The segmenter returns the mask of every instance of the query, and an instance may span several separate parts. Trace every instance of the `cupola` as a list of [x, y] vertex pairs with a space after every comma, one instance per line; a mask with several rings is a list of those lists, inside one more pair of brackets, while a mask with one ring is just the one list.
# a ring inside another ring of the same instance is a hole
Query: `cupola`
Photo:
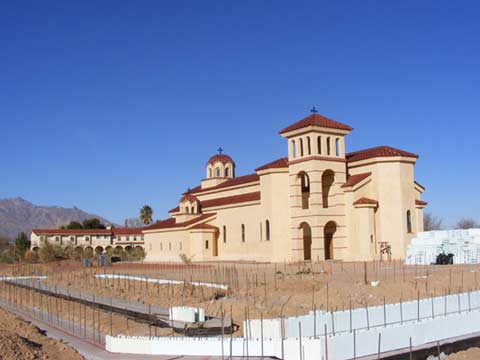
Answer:
[[318, 114], [316, 108], [311, 109], [312, 114], [283, 129], [279, 133], [281, 136], [288, 139], [289, 145], [288, 157], [289, 161], [303, 160], [301, 158], [310, 158], [314, 157], [321, 158], [345, 158], [345, 147], [344, 136], [348, 134], [352, 129], [350, 126], [328, 118]]
[[207, 161], [206, 166], [206, 176], [202, 183], [202, 189], [210, 187], [215, 186], [230, 179], [235, 177], [235, 163], [231, 157], [226, 154], [222, 153], [224, 149], [218, 148], [219, 153], [213, 156]]

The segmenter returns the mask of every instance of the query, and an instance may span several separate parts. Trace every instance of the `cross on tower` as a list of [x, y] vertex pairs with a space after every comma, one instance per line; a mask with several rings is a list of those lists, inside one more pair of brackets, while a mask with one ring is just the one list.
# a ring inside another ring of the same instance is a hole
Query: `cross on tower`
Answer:
[[318, 112], [315, 106], [313, 106], [310, 111], [312, 111], [310, 112], [314, 114]]
[[223, 151], [223, 148], [221, 147], [220, 146], [217, 150], [219, 153], [221, 155]]

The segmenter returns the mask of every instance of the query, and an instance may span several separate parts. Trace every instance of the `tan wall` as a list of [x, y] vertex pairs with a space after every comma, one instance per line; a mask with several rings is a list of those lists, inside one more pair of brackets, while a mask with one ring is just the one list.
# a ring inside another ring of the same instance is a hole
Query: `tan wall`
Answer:
[[[368, 191], [364, 191], [365, 196], [369, 197], [378, 201], [379, 205], [375, 218], [375, 223], [376, 241], [378, 245], [381, 242], [387, 242], [391, 245], [393, 258], [403, 258], [408, 244], [418, 230], [423, 228], [423, 224], [419, 222], [423, 215], [416, 213], [415, 199], [417, 196], [414, 184], [414, 166], [412, 161], [398, 161], [380, 161], [360, 166], [356, 166], [349, 169], [350, 173], [354, 174], [366, 172], [372, 172], [371, 179], [371, 183], [368, 187]], [[410, 210], [412, 222], [412, 232], [407, 234], [407, 210]], [[360, 194], [355, 196], [355, 200], [361, 197]], [[352, 241], [355, 236], [352, 233]], [[356, 241], [362, 241], [357, 238]]]

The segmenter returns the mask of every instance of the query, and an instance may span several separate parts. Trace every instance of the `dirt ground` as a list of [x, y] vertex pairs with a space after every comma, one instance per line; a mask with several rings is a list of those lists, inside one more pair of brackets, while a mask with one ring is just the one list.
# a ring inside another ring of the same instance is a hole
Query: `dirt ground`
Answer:
[[470, 349], [456, 353], [448, 355], [448, 360], [476, 360], [480, 359], [480, 348], [470, 348]]
[[[478, 289], [480, 265], [422, 266], [405, 266], [399, 261], [359, 263], [330, 262], [268, 264], [236, 263], [164, 264], [121, 263], [102, 268], [82, 268], [77, 262], [68, 262], [49, 264], [26, 265], [0, 269], [4, 273], [19, 275], [47, 275], [47, 284], [64, 286], [74, 289], [111, 297], [122, 298], [166, 307], [178, 305], [186, 305], [205, 308], [208, 315], [231, 317], [239, 326], [245, 318], [269, 318], [305, 314], [314, 309], [337, 310], [397, 302]], [[96, 274], [116, 274], [184, 281], [182, 285], [159, 285], [143, 281], [96, 278]], [[149, 331], [148, 327], [131, 324], [128, 329], [125, 320], [119, 319], [113, 321], [119, 324], [112, 332], [119, 333], [144, 334]], [[199, 286], [191, 286], [191, 281], [202, 281], [229, 285], [228, 291]], [[242, 336], [241, 328], [234, 336]], [[156, 329], [163, 334], [166, 330]]]
[[0, 359], [5, 360], [11, 360], [24, 359], [28, 360], [35, 359], [44, 359], [61, 360], [66, 359], [79, 360], [84, 358], [68, 345], [44, 335], [41, 330], [6, 311], [0, 308]]

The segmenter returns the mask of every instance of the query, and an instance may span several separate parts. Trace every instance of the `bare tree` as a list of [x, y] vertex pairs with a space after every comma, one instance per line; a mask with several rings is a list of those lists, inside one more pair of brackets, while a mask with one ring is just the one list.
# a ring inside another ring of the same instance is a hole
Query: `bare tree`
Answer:
[[142, 227], [144, 226], [143, 222], [139, 219], [141, 218], [132, 218], [134, 217], [125, 219], [125, 227], [133, 228]]
[[439, 218], [430, 213], [425, 213], [424, 216], [424, 231], [442, 230], [442, 219]]
[[465, 217], [459, 220], [456, 225], [456, 229], [469, 229], [476, 228], [480, 227], [480, 226], [473, 218]]

